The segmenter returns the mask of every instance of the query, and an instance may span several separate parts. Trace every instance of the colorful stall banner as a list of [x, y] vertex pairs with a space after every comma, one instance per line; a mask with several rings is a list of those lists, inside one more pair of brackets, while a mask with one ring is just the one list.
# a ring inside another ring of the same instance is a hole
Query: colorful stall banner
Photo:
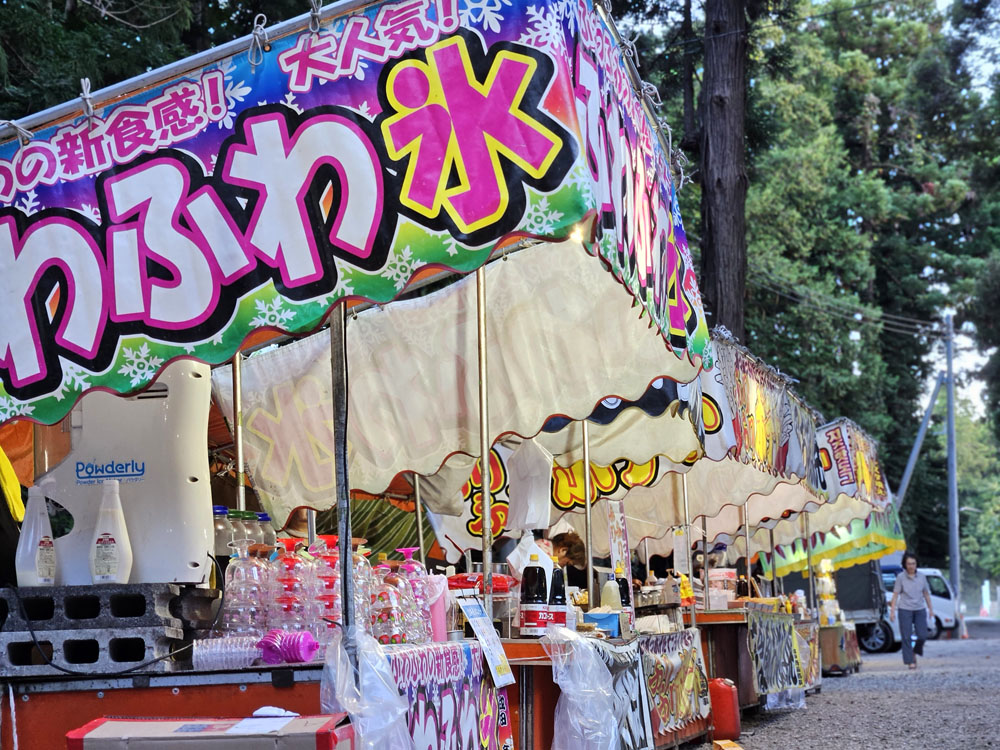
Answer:
[[635, 613], [633, 593], [631, 582], [632, 578], [631, 558], [624, 504], [622, 499], [607, 499], [604, 504], [606, 510], [608, 523], [611, 566], [617, 574], [620, 569], [625, 580], [629, 582], [628, 591], [628, 602], [622, 602], [629, 610], [630, 625], [635, 626]]
[[840, 419], [818, 428], [817, 435], [820, 463], [825, 474], [832, 498], [841, 493], [867, 502], [877, 509], [883, 509], [890, 501], [890, 494], [877, 456], [877, 444], [855, 423], [846, 419]]
[[65, 415], [82, 393], [95, 387], [129, 393], [147, 386], [166, 362], [182, 356], [217, 363], [228, 360], [253, 329], [264, 327], [300, 334], [318, 326], [332, 306], [349, 295], [384, 302], [398, 295], [417, 269], [431, 264], [468, 272], [484, 262], [498, 242], [517, 235], [557, 239], [581, 234], [656, 326], [676, 356], [700, 362], [710, 341], [665, 150], [635, 90], [616, 34], [586, 0], [513, 0], [487, 5], [469, 0], [403, 0], [372, 5], [327, 18], [316, 34], [303, 25], [273, 36], [258, 65], [243, 52], [203, 65], [193, 57], [191, 69], [112, 100], [96, 95], [94, 114], [43, 124], [24, 145], [16, 137], [0, 146], [0, 318], [0, 421], [22, 416], [51, 424]]
[[460, 643], [441, 643], [395, 646], [386, 649], [394, 677], [401, 694], [406, 696], [410, 705], [407, 717], [408, 725], [416, 750], [480, 750], [480, 709], [484, 679], [482, 652], [476, 641], [464, 641]]
[[696, 720], [708, 718], [711, 710], [706, 670], [701, 647], [700, 631], [692, 628], [679, 632], [641, 637], [639, 643], [643, 669], [651, 705], [652, 729], [655, 735], [667, 734], [678, 730]]
[[792, 616], [749, 610], [747, 614], [748, 632], [748, 647], [754, 667], [754, 689], [759, 696], [791, 689], [805, 687], [802, 662]]
[[[834, 570], [868, 562], [895, 552], [905, 551], [906, 543], [895, 506], [891, 503], [882, 511], [872, 511], [865, 519], [856, 519], [846, 526], [835, 526], [831, 529], [811, 532], [812, 546], [811, 554], [814, 567], [822, 561], [831, 560]], [[779, 544], [775, 546], [775, 570], [778, 577], [806, 569], [808, 557], [805, 540], [800, 538], [789, 544]], [[765, 575], [769, 577], [772, 566], [771, 553], [765, 552], [759, 557]]]
[[614, 710], [618, 720], [620, 741], [618, 747], [622, 750], [654, 749], [649, 700], [639, 648], [639, 640], [635, 639], [626, 644], [615, 644], [608, 641], [596, 640], [591, 641], [611, 673], [615, 698]]
[[506, 688], [494, 688], [488, 680], [483, 680], [480, 689], [480, 733], [482, 750], [514, 750], [513, 730], [509, 705]]
[[819, 686], [822, 681], [822, 660], [820, 646], [820, 624], [815, 621], [795, 623], [795, 628], [800, 654], [802, 658], [803, 670], [804, 688], [808, 690]]

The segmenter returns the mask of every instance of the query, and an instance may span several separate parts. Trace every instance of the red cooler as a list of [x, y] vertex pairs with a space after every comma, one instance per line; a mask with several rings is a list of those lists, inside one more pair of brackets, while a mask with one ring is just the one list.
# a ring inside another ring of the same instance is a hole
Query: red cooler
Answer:
[[738, 740], [741, 733], [741, 725], [738, 695], [736, 686], [731, 680], [723, 678], [709, 679], [709, 689], [711, 705], [711, 718], [714, 728], [710, 738], [719, 739]]

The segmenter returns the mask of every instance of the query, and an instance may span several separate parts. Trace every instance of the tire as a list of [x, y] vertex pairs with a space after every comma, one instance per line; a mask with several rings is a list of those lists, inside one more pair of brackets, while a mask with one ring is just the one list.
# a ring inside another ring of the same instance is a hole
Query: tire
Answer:
[[879, 653], [888, 650], [892, 643], [893, 637], [891, 629], [885, 621], [880, 621], [867, 627], [864, 636], [859, 640], [859, 644], [867, 653]]

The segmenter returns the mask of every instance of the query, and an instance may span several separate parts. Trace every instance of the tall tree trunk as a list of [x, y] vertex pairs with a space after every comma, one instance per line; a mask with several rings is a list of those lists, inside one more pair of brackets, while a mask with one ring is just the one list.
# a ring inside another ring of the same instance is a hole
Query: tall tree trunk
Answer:
[[697, 149], [700, 138], [696, 128], [694, 92], [694, 64], [692, 51], [688, 43], [693, 37], [693, 32], [691, 16], [691, 0], [685, 0], [684, 5], [681, 36], [685, 43], [683, 50], [682, 85], [683, 93], [683, 132], [681, 147], [689, 152]]
[[700, 154], [702, 195], [702, 288], [706, 306], [712, 313], [711, 324], [724, 326], [738, 338], [744, 340], [744, 304], [746, 277], [746, 244], [745, 205], [748, 180], [745, 171], [745, 150], [746, 20], [741, 0], [709, 0], [706, 4], [705, 71], [702, 92], [702, 137]]

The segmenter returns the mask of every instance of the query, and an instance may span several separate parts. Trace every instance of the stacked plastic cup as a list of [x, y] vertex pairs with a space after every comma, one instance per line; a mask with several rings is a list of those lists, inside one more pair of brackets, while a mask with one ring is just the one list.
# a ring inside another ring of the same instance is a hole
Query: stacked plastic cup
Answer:
[[262, 603], [266, 598], [267, 588], [266, 577], [266, 568], [248, 554], [250, 540], [243, 539], [232, 542], [230, 546], [236, 550], [226, 570], [225, 601], [223, 613], [221, 618], [222, 628], [227, 634], [243, 636], [260, 636], [266, 625], [266, 610]]
[[379, 565], [374, 570], [377, 581], [370, 596], [370, 621], [372, 634], [380, 644], [398, 644], [408, 642], [405, 616], [400, 589], [387, 579], [395, 577], [387, 565]]

